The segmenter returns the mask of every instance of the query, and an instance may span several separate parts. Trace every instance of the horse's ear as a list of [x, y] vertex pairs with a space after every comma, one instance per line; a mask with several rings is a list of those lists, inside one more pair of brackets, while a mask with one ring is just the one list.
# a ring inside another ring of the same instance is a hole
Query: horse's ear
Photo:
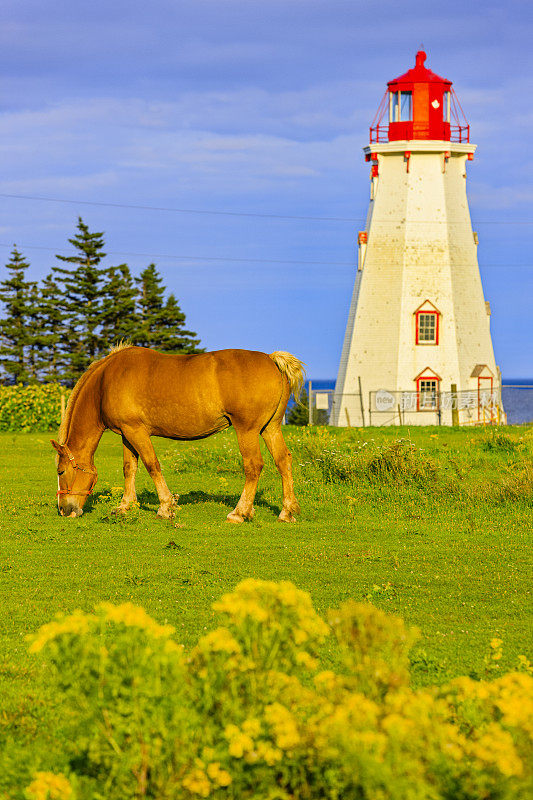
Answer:
[[60, 455], [64, 452], [64, 447], [54, 440], [50, 440], [53, 447]]

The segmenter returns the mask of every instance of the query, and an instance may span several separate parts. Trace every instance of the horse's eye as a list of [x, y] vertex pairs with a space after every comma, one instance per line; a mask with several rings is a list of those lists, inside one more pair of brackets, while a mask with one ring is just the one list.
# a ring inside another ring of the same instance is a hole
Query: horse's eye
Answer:
[[60, 476], [64, 474], [65, 470], [58, 471], [58, 476]]

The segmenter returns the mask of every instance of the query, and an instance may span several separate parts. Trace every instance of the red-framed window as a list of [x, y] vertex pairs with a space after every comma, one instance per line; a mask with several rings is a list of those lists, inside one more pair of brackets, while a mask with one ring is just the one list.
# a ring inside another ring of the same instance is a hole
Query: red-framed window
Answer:
[[415, 315], [416, 331], [416, 345], [439, 345], [439, 319], [440, 315], [438, 311], [426, 310], [418, 310]]
[[416, 379], [417, 389], [417, 411], [421, 411], [438, 410], [440, 401], [439, 388], [440, 378], [429, 376], [422, 376]]

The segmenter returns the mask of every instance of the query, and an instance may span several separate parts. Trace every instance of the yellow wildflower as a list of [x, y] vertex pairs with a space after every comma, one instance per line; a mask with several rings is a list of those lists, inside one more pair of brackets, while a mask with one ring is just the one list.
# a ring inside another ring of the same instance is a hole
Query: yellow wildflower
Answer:
[[339, 683], [339, 678], [332, 670], [324, 670], [316, 675], [314, 678], [314, 682], [316, 687], [319, 691], [330, 692], [337, 688]]
[[193, 770], [184, 777], [182, 781], [183, 787], [193, 794], [196, 794], [202, 797], [208, 797], [211, 791], [211, 784], [203, 770], [199, 768]]
[[299, 651], [296, 655], [296, 663], [301, 665], [310, 670], [317, 668], [318, 663], [317, 659], [313, 658], [310, 654], [305, 651]]
[[297, 746], [300, 742], [300, 737], [296, 723], [290, 711], [279, 703], [274, 703], [265, 707], [265, 717], [267, 721], [272, 727], [274, 731], [277, 746], [283, 750], [290, 750]]
[[211, 652], [225, 652], [233, 654], [237, 654], [241, 652], [241, 646], [227, 628], [220, 627], [215, 630], [202, 637], [198, 643], [198, 647], [203, 650], [207, 650]]
[[151, 618], [143, 608], [128, 602], [120, 605], [116, 605], [109, 603], [101, 603], [96, 610], [102, 612], [105, 620], [111, 622], [141, 629], [156, 638], [168, 637], [174, 633], [175, 629], [169, 625], [160, 625]]
[[261, 725], [260, 721], [256, 718], [252, 718], [244, 721], [242, 725], [242, 728], [245, 733], [252, 737], [258, 736], [261, 730]]
[[212, 780], [222, 787], [229, 786], [232, 781], [231, 775], [225, 770], [221, 769], [219, 762], [213, 762], [208, 765], [207, 770], [207, 774], [211, 780]]
[[469, 743], [472, 754], [477, 761], [480, 769], [486, 769], [487, 765], [494, 764], [501, 773], [507, 777], [518, 776], [523, 773], [523, 764], [516, 752], [511, 735], [495, 723], [491, 723], [485, 729], [483, 734], [477, 741]]
[[46, 624], [41, 627], [36, 635], [27, 637], [33, 641], [28, 652], [35, 653], [41, 651], [47, 644], [62, 635], [67, 634], [82, 635], [87, 633], [97, 618], [93, 615], [87, 614], [78, 609], [68, 616], [59, 615], [56, 620]]
[[56, 774], [49, 772], [37, 772], [31, 784], [26, 788], [25, 793], [27, 800], [69, 800], [72, 796], [72, 787], [69, 781], [64, 774], [60, 773]]
[[254, 746], [252, 738], [247, 734], [240, 730], [237, 726], [230, 724], [226, 728], [224, 733], [225, 737], [229, 742], [229, 746], [228, 750], [230, 755], [236, 758], [241, 758], [248, 752], [253, 750]]
[[258, 758], [264, 761], [268, 766], [272, 766], [282, 760], [283, 754], [281, 750], [264, 741], [257, 742], [257, 752]]

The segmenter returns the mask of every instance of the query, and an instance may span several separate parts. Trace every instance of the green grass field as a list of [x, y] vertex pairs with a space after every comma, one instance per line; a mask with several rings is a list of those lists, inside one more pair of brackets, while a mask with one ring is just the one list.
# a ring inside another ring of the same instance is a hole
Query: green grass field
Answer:
[[[95, 456], [100, 479], [84, 515], [78, 519], [61, 519], [56, 512], [54, 457], [48, 434], [0, 434], [0, 630], [2, 641], [0, 664], [0, 728], [24, 739], [53, 720], [53, 698], [35, 703], [35, 664], [27, 653], [26, 636], [60, 612], [90, 609], [101, 600], [138, 603], [159, 621], [173, 623], [183, 644], [190, 645], [215, 623], [211, 603], [246, 577], [291, 581], [310, 593], [320, 613], [348, 598], [365, 599], [419, 627], [422, 635], [413, 655], [413, 677], [416, 684], [439, 683], [458, 674], [479, 673], [492, 636], [503, 638], [502, 671], [514, 668], [518, 654], [531, 655], [530, 541], [533, 528], [533, 428], [519, 427], [498, 431], [436, 428], [340, 430], [285, 428], [294, 457], [295, 484], [303, 511], [296, 525], [278, 523], [281, 494], [279, 477], [266, 450], [254, 522], [236, 526], [225, 522], [243, 486], [235, 435], [231, 430], [200, 443], [155, 442], [170, 488], [180, 495], [179, 510], [174, 521], [156, 519], [157, 496], [143, 467], [138, 474], [139, 509], [134, 508], [125, 519], [113, 516], [122, 484], [121, 442], [114, 434], [106, 433]], [[326, 649], [323, 661], [334, 664], [336, 652]], [[401, 451], [398, 463], [389, 460], [397, 447]]]

